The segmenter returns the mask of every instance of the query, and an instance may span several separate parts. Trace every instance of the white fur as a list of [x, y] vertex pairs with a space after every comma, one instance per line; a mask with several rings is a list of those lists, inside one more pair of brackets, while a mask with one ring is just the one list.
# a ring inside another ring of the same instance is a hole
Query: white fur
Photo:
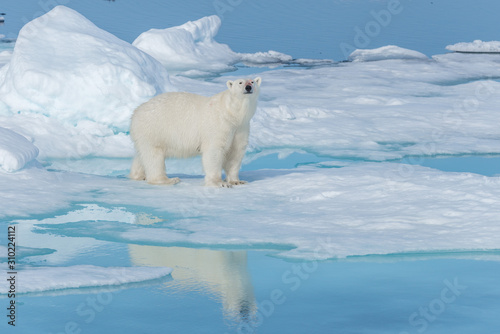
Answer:
[[[165, 172], [165, 158], [171, 157], [184, 158], [202, 154], [202, 161], [205, 174], [205, 186], [227, 187], [245, 183], [239, 179], [238, 175], [248, 142], [250, 119], [255, 114], [261, 81], [261, 77], [254, 80], [241, 79], [226, 82], [228, 89], [211, 97], [207, 97], [189, 93], [174, 92], [161, 94], [153, 98], [136, 109], [132, 117], [130, 132], [136, 151], [136, 155], [132, 165], [129, 177], [136, 180], [145, 180], [151, 184], [174, 184], [179, 182], [179, 178], [168, 178]], [[249, 84], [252, 88], [252, 93], [247, 94], [245, 88]], [[226, 173], [226, 180], [222, 181], [222, 168]]]

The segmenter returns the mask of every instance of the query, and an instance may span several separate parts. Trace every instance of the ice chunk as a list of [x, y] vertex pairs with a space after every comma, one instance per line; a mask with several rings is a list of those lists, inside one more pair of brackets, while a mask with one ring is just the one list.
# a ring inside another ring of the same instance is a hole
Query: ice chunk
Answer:
[[500, 53], [500, 41], [495, 41], [485, 42], [480, 40], [476, 40], [470, 43], [466, 42], [457, 43], [452, 45], [445, 46], [447, 50], [458, 52], [477, 53]]
[[246, 65], [253, 66], [257, 66], [262, 64], [266, 65], [275, 63], [278, 64], [289, 63], [293, 61], [292, 56], [275, 51], [271, 50], [267, 52], [247, 53], [243, 53], [239, 54], [242, 62]]
[[13, 172], [21, 169], [28, 163], [38, 157], [39, 149], [23, 136], [11, 130], [1, 127], [0, 128], [0, 168], [8, 172]]
[[358, 49], [351, 53], [349, 57], [349, 61], [375, 61], [391, 59], [416, 59], [425, 60], [429, 58], [420, 52], [403, 48], [393, 45], [386, 46], [374, 49]]
[[[78, 265], [66, 267], [36, 267], [19, 270], [18, 275], [23, 278], [16, 287], [16, 292], [21, 293], [27, 293], [77, 288], [107, 286], [116, 286], [130, 283], [134, 283], [161, 278], [171, 274], [172, 269], [167, 267], [100, 267], [89, 265]], [[4, 294], [8, 289], [8, 281], [3, 279], [0, 285], [0, 294]], [[5, 272], [4, 277], [9, 277]]]
[[163, 64], [169, 71], [181, 72], [195, 69], [202, 72], [221, 72], [234, 70], [233, 65], [240, 60], [240, 56], [229, 48], [227, 45], [218, 43], [214, 39], [221, 25], [221, 21], [218, 16], [214, 15], [194, 21], [190, 21], [182, 25], [165, 29], [152, 29], [141, 34], [133, 43], [134, 46], [151, 55]]
[[[221, 20], [217, 15], [202, 18], [196, 21], [190, 21], [182, 25], [165, 29], [152, 29], [141, 34], [132, 44], [138, 48], [151, 55], [159, 61], [172, 73], [179, 73], [185, 76], [194, 77], [201, 77], [235, 70], [234, 65], [241, 62], [249, 66], [257, 66], [292, 63], [293, 59], [290, 55], [271, 50], [267, 52], [247, 53], [239, 53], [232, 51], [228, 45], [219, 43], [214, 39], [218, 32], [221, 25]], [[314, 64], [314, 60], [302, 60], [310, 64]]]
[[77, 12], [64, 6], [58, 6], [46, 14], [26, 24], [20, 31], [10, 62], [0, 70], [0, 98], [7, 108], [0, 107], [0, 114], [7, 114], [6, 109], [13, 112], [26, 111], [41, 113], [74, 124], [83, 119], [94, 121], [124, 130], [128, 128], [130, 116], [135, 107], [158, 93], [173, 90], [167, 72], [160, 63], [150, 56], [98, 27]]

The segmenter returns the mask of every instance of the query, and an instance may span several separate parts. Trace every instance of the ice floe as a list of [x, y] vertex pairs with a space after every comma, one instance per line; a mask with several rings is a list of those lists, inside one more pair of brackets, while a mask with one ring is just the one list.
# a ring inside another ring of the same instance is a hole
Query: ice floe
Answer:
[[[109, 286], [115, 286], [152, 280], [171, 275], [172, 269], [167, 267], [101, 267], [90, 265], [76, 265], [65, 267], [34, 267], [18, 270], [17, 275], [20, 280], [16, 287], [16, 293], [32, 293], [57, 290]], [[4, 294], [9, 290], [8, 281], [4, 279], [0, 284], [0, 294]], [[4, 271], [4, 277], [9, 277]]]
[[480, 40], [476, 40], [472, 42], [462, 42], [451, 45], [446, 46], [446, 49], [452, 51], [456, 52], [473, 53], [500, 53], [500, 41], [491, 41], [487, 42]]
[[[21, 200], [14, 203], [0, 203], [0, 212], [16, 215], [16, 209], [23, 213], [23, 206], [28, 204], [30, 213], [61, 212], [61, 208], [71, 208], [67, 201], [86, 203], [101, 203], [71, 209], [64, 215], [43, 219], [17, 220], [24, 241], [32, 247], [39, 247], [57, 237], [61, 250], [46, 256], [50, 264], [70, 259], [73, 249], [78, 255], [87, 247], [96, 247], [95, 243], [108, 241], [146, 245], [206, 247], [264, 248], [280, 250], [281, 256], [308, 259], [342, 258], [352, 256], [395, 253], [496, 250], [500, 241], [500, 229], [498, 225], [500, 189], [499, 177], [487, 177], [466, 173], [447, 173], [417, 166], [394, 163], [352, 163], [339, 168], [330, 168], [329, 164], [323, 163], [315, 167], [307, 167], [288, 170], [261, 170], [241, 173], [242, 178], [251, 182], [247, 185], [230, 189], [202, 188], [203, 178], [183, 178], [181, 183], [173, 187], [153, 187], [142, 182], [72, 173], [40, 172], [35, 169], [24, 170], [25, 175], [17, 179], [18, 186], [8, 190]], [[67, 195], [46, 199], [45, 184], [58, 175], [62, 178], [52, 191], [56, 194], [60, 188]], [[28, 184], [30, 188], [29, 198], [22, 197]], [[70, 244], [76, 236], [80, 242], [78, 247]], [[0, 179], [1, 188], [5, 181]]]
[[180, 26], [163, 29], [152, 29], [142, 33], [132, 44], [157, 59], [168, 69], [170, 73], [193, 77], [213, 76], [223, 72], [228, 72], [236, 70], [236, 63], [242, 63], [248, 66], [269, 66], [287, 64], [305, 64], [310, 65], [332, 63], [332, 60], [294, 59], [289, 55], [272, 50], [266, 52], [246, 53], [239, 53], [232, 50], [228, 45], [219, 43], [215, 39], [222, 23], [221, 19], [215, 15], [211, 15], [195, 21], [190, 21]]
[[220, 27], [221, 21], [218, 16], [213, 15], [194, 21], [188, 22], [180, 26], [163, 29], [152, 29], [141, 34], [133, 43], [134, 46], [154, 57], [164, 65], [168, 70], [180, 72], [191, 70], [196, 70], [202, 72], [221, 72], [234, 70], [233, 65], [239, 61], [239, 57], [237, 53], [233, 52], [227, 45], [216, 42], [214, 38]]
[[391, 59], [406, 59], [404, 60], [412, 59], [425, 60], [429, 58], [420, 52], [403, 48], [393, 45], [389, 45], [375, 49], [358, 49], [351, 53], [348, 60], [357, 62], [360, 61], [375, 61]]

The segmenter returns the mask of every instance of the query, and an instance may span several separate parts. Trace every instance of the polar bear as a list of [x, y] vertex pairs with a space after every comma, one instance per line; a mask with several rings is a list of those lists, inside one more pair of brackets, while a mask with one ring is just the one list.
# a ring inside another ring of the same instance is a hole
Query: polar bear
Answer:
[[[170, 185], [178, 183], [180, 178], [168, 178], [165, 171], [165, 157], [184, 158], [201, 155], [205, 178], [205, 186], [227, 187], [247, 183], [239, 179], [239, 171], [247, 146], [251, 119], [255, 113], [262, 79], [258, 77], [253, 80], [249, 79], [240, 79], [233, 81], [227, 81], [227, 90], [210, 97], [184, 92], [172, 92], [159, 95], [138, 107], [132, 115], [130, 133], [136, 152], [129, 177], [135, 180], [146, 180], [149, 184]], [[222, 168], [226, 174], [226, 180], [222, 181]]]

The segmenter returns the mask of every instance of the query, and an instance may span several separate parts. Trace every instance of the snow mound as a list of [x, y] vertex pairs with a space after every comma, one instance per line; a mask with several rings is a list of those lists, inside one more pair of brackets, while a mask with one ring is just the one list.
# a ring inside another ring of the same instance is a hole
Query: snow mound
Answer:
[[459, 43], [452, 45], [446, 46], [446, 49], [451, 51], [458, 52], [482, 53], [500, 53], [500, 41], [495, 41], [485, 42], [480, 40], [476, 40], [470, 43], [466, 42]]
[[414, 59], [427, 60], [428, 58], [427, 56], [417, 51], [407, 49], [392, 45], [386, 46], [374, 49], [358, 49], [351, 53], [348, 60], [358, 62], [375, 61], [393, 59]]
[[[68, 267], [37, 267], [19, 270], [18, 275], [23, 278], [16, 287], [16, 291], [20, 293], [27, 293], [77, 288], [108, 286], [116, 286], [130, 283], [134, 283], [161, 278], [170, 275], [172, 271], [172, 268], [162, 267], [100, 267], [89, 265], [77, 265]], [[8, 281], [3, 280], [0, 284], [0, 295], [8, 291]], [[8, 277], [6, 273], [4, 276]]]
[[0, 128], [0, 168], [8, 172], [13, 172], [21, 169], [28, 163], [38, 157], [39, 149], [23, 136], [11, 130], [1, 127]]
[[260, 66], [293, 63], [293, 58], [289, 55], [271, 50], [267, 52], [247, 53], [236, 53], [228, 45], [219, 43], [214, 39], [218, 32], [221, 25], [221, 20], [217, 15], [212, 15], [174, 27], [163, 29], [152, 29], [142, 33], [132, 44], [157, 59], [172, 73], [176, 73], [192, 77], [199, 77], [237, 70], [234, 65], [241, 62], [248, 66]]
[[[26, 24], [21, 30], [9, 63], [0, 70], [0, 98], [7, 108], [3, 108], [13, 112], [28, 111], [39, 113], [75, 124], [82, 118], [122, 129], [128, 128], [129, 118], [134, 108], [151, 97], [163, 92], [173, 90], [166, 70], [155, 59], [109, 33], [102, 30], [77, 12], [64, 6], [58, 6], [46, 14]], [[6, 113], [0, 105], [0, 113]]]

